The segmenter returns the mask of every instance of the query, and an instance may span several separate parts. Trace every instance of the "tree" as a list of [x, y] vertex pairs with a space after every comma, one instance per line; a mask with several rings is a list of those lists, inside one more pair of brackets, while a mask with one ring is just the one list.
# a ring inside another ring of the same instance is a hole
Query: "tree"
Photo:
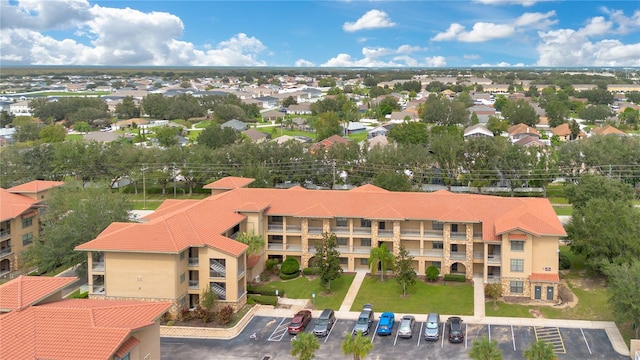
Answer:
[[489, 341], [487, 337], [482, 337], [481, 339], [477, 339], [473, 341], [472, 347], [469, 351], [469, 358], [476, 360], [501, 360], [503, 357], [496, 340]]
[[340, 277], [343, 271], [342, 266], [341, 268], [339, 257], [340, 253], [337, 249], [337, 239], [335, 233], [323, 233], [323, 239], [320, 243], [316, 244], [315, 264], [318, 269], [318, 275], [320, 278], [320, 283], [330, 291], [330, 282]]
[[315, 127], [317, 139], [319, 141], [327, 138], [333, 135], [340, 135], [343, 133], [343, 129], [340, 124], [339, 117], [334, 113], [330, 113], [329, 112], [320, 114], [315, 122]]
[[46, 143], [61, 142], [65, 139], [67, 132], [65, 128], [62, 125], [52, 124], [44, 127], [40, 129], [39, 136], [41, 141]]
[[48, 200], [47, 211], [41, 220], [43, 230], [32, 246], [23, 252], [23, 263], [25, 267], [37, 267], [41, 273], [49, 272], [60, 266], [72, 266], [80, 263], [86, 265], [87, 257], [85, 252], [74, 251], [74, 247], [94, 239], [113, 222], [129, 222], [129, 211], [132, 207], [129, 198], [119, 193], [113, 193], [107, 189], [89, 188], [79, 188], [68, 184], [54, 192]]
[[407, 287], [412, 286], [416, 283], [417, 274], [413, 268], [413, 258], [408, 252], [403, 245], [401, 245], [398, 254], [394, 260], [394, 273], [396, 281], [402, 286], [403, 290], [403, 296], [407, 296]]
[[430, 143], [431, 147], [430, 152], [436, 160], [442, 180], [449, 188], [457, 181], [464, 155], [465, 146], [463, 134], [463, 130], [458, 127], [452, 126], [446, 127], [432, 127], [430, 135]]
[[411, 181], [405, 174], [392, 171], [387, 171], [376, 174], [373, 180], [373, 184], [384, 189], [391, 191], [410, 191], [412, 187]]
[[40, 136], [40, 132], [41, 126], [33, 120], [25, 121], [15, 126], [16, 130], [14, 137], [16, 142], [25, 142], [38, 140]]
[[597, 121], [602, 121], [608, 118], [612, 113], [611, 109], [606, 105], [590, 105], [583, 108], [578, 112], [578, 116], [582, 119], [586, 120], [586, 123], [593, 124]]
[[132, 96], [126, 96], [121, 103], [117, 104], [115, 108], [115, 115], [121, 119], [125, 119], [136, 118], [140, 116], [140, 108], [136, 105]]
[[176, 127], [166, 126], [162, 126], [154, 129], [155, 133], [155, 137], [159, 145], [163, 147], [168, 148], [179, 144], [177, 137], [178, 133], [179, 135], [180, 128]]
[[499, 136], [503, 133], [507, 131], [510, 125], [509, 121], [505, 119], [504, 120], [499, 118], [499, 117], [494, 116], [490, 116], [487, 125], [487, 129], [491, 131], [494, 135], [495, 136]]
[[621, 202], [630, 203], [634, 198], [634, 192], [632, 187], [616, 179], [611, 179], [604, 176], [586, 174], [580, 177], [577, 184], [570, 183], [566, 184], [564, 189], [565, 195], [574, 209], [580, 209], [584, 208], [589, 200], [600, 199], [614, 199]]
[[526, 101], [522, 99], [520, 99], [513, 101], [508, 101], [502, 110], [502, 115], [513, 125], [522, 123], [531, 126], [535, 126], [538, 122], [538, 116], [535, 111], [533, 107]]
[[149, 94], [142, 99], [141, 104], [142, 108], [146, 114], [153, 118], [160, 119], [165, 119], [167, 118], [170, 105], [170, 99], [161, 94]]
[[419, 112], [421, 119], [427, 123], [435, 124], [445, 126], [460, 124], [464, 125], [468, 124], [470, 114], [466, 106], [462, 101], [456, 100], [451, 100], [431, 94], [428, 98], [424, 105], [420, 108]]
[[370, 252], [370, 256], [368, 260], [368, 265], [370, 269], [372, 274], [375, 274], [378, 269], [380, 269], [381, 281], [384, 281], [384, 274], [388, 269], [393, 267], [394, 256], [393, 255], [386, 246], [386, 243], [381, 243], [378, 247], [372, 248]]
[[558, 360], [557, 356], [554, 352], [553, 346], [550, 344], [542, 340], [539, 340], [531, 344], [531, 345], [528, 349], [524, 351], [524, 358], [528, 360]]
[[288, 107], [291, 105], [293, 105], [298, 104], [297, 100], [292, 96], [290, 96], [284, 99], [282, 104], [284, 107]]
[[373, 348], [373, 344], [370, 339], [362, 335], [362, 332], [357, 332], [355, 336], [349, 333], [345, 335], [341, 345], [342, 352], [346, 355], [353, 355], [353, 360], [359, 360], [367, 355]]
[[608, 301], [613, 310], [614, 316], [619, 322], [625, 322], [632, 321], [635, 326], [635, 338], [639, 339], [640, 317], [640, 285], [640, 261], [637, 257], [626, 264], [614, 265], [609, 265], [604, 268], [604, 272], [607, 277], [607, 283]]
[[320, 345], [318, 339], [313, 333], [299, 332], [291, 342], [291, 349], [290, 354], [293, 356], [297, 356], [299, 360], [310, 360], [315, 358], [315, 351], [319, 349]]
[[3, 111], [0, 111], [0, 128], [3, 128], [12, 123], [14, 118], [12, 114], [5, 110], [1, 110]]
[[502, 294], [501, 284], [493, 283], [485, 285], [485, 295], [489, 297], [493, 300], [493, 304], [494, 310], [498, 310], [497, 305], [497, 300], [499, 299]]
[[197, 143], [205, 146], [211, 149], [215, 149], [220, 148], [234, 143], [241, 137], [236, 131], [229, 127], [223, 128], [216, 124], [207, 127], [201, 131], [197, 138]]
[[72, 127], [73, 129], [74, 130], [81, 133], [86, 133], [90, 132], [92, 128], [91, 127], [86, 121], [77, 121], [79, 122], [75, 122]]
[[569, 110], [563, 101], [552, 101], [547, 103], [544, 109], [548, 119], [549, 126], [556, 127], [566, 122], [566, 120], [569, 115]]
[[265, 242], [263, 237], [253, 232], [250, 233], [246, 232], [242, 232], [237, 236], [235, 240], [247, 245], [248, 245], [247, 253], [251, 255], [252, 254], [259, 254], [264, 250], [264, 246]]
[[432, 265], [430, 265], [425, 271], [426, 278], [430, 281], [435, 281], [438, 277], [440, 275], [440, 271], [439, 270], [436, 266]]
[[393, 126], [390, 130], [388, 134], [389, 139], [393, 140], [399, 144], [421, 144], [425, 145], [428, 144], [428, 138], [427, 125], [423, 122], [405, 122], [400, 124]]

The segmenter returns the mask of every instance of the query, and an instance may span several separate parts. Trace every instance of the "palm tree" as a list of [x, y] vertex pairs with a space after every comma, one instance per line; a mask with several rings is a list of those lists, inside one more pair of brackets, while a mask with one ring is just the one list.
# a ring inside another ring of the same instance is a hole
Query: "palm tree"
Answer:
[[476, 360], [502, 360], [502, 354], [499, 348], [496, 340], [489, 341], [487, 337], [482, 338], [474, 341], [471, 349], [469, 352], [469, 358]]
[[315, 358], [315, 352], [320, 346], [319, 342], [317, 338], [314, 334], [310, 333], [300, 332], [296, 336], [291, 342], [291, 349], [290, 354], [293, 356], [298, 356], [298, 360], [310, 360]]
[[525, 359], [530, 360], [557, 360], [558, 358], [554, 351], [553, 346], [539, 339], [537, 342], [531, 344], [530, 348], [524, 351], [524, 355]]
[[355, 337], [349, 333], [345, 335], [344, 339], [341, 345], [341, 349], [345, 355], [353, 355], [353, 360], [359, 360], [366, 355], [373, 349], [373, 345], [369, 338], [362, 336], [362, 332], [357, 332]]
[[381, 281], [384, 281], [384, 274], [391, 265], [392, 267], [394, 258], [393, 254], [389, 251], [383, 242], [379, 247], [371, 249], [370, 256], [368, 260], [368, 264], [372, 274], [375, 274], [379, 266], [381, 270]]
[[259, 254], [264, 251], [264, 241], [263, 237], [253, 232], [249, 233], [243, 232], [236, 237], [236, 241], [238, 241], [245, 244], [249, 247], [247, 251], [248, 255]]

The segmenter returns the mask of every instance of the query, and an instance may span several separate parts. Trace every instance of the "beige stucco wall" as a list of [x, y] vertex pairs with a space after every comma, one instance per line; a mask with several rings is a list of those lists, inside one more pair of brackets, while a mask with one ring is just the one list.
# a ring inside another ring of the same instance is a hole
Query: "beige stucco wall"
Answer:
[[559, 240], [557, 237], [540, 237], [534, 239], [532, 247], [532, 272], [539, 273], [551, 273], [555, 274], [558, 273], [558, 262]]
[[[140, 342], [131, 352], [131, 360], [137, 359], [142, 360], [149, 354], [149, 360], [161, 360], [160, 347], [160, 328], [159, 321], [156, 321], [153, 325], [144, 328], [138, 331], [134, 331], [132, 335], [140, 340]], [[137, 357], [134, 357], [134, 351]]]
[[186, 268], [179, 267], [179, 254], [138, 253], [125, 253], [107, 252], [105, 256], [105, 288], [109, 297], [144, 298], [169, 299], [176, 300], [186, 291], [187, 281], [180, 287], [184, 287], [184, 292], [178, 292], [179, 284], [179, 272], [186, 271]]

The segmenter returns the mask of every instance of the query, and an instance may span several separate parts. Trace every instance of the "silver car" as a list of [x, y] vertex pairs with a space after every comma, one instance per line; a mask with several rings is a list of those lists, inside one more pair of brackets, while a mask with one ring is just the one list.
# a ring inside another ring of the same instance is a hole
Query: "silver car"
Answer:
[[352, 334], [355, 335], [359, 332], [361, 332], [363, 336], [368, 334], [370, 330], [371, 325], [374, 321], [374, 317], [373, 306], [370, 304], [365, 304], [359, 316], [353, 329]]
[[404, 315], [401, 320], [400, 323], [398, 330], [398, 337], [405, 338], [410, 338], [412, 337], [415, 326], [415, 317], [412, 315]]
[[439, 313], [430, 313], [427, 317], [425, 325], [424, 336], [425, 340], [438, 341], [440, 334], [440, 328]]

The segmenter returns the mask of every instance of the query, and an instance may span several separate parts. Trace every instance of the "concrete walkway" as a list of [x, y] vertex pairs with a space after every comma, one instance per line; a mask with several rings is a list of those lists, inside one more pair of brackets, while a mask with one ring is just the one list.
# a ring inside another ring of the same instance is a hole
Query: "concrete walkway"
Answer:
[[360, 287], [367, 273], [366, 271], [357, 271], [353, 281], [338, 311], [340, 313], [344, 313], [349, 312], [358, 293]]
[[474, 274], [473, 280], [474, 284], [474, 317], [481, 318], [485, 316], [485, 302], [484, 285], [483, 276], [481, 275]]

